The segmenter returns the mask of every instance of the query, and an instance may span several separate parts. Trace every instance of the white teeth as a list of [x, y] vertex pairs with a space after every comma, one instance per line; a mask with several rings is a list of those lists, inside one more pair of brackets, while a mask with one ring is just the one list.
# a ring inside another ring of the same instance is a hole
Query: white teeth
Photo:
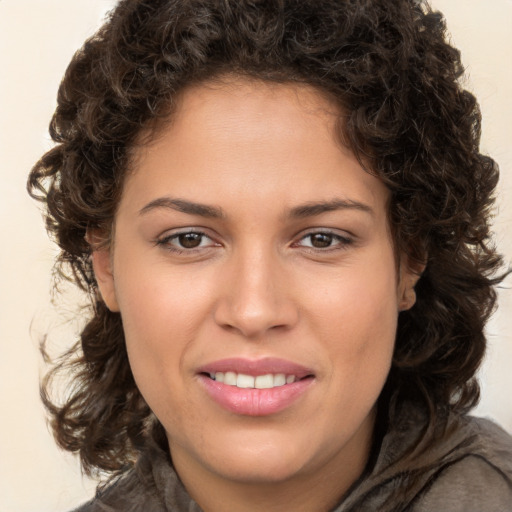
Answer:
[[286, 384], [286, 375], [284, 374], [276, 374], [274, 377], [274, 386], [282, 386]]
[[255, 388], [260, 389], [266, 389], [274, 387], [274, 379], [272, 374], [265, 374], [267, 375], [262, 375], [255, 378]]
[[215, 380], [224, 384], [241, 388], [271, 389], [272, 388], [294, 383], [297, 378], [293, 375], [287, 375], [283, 373], [277, 374], [269, 374], [261, 375], [256, 377], [240, 373], [231, 372], [220, 372], [210, 373], [210, 377]]
[[255, 378], [252, 376], [247, 375], [243, 374], [238, 374], [236, 384], [237, 387], [242, 388], [254, 388], [255, 382]]
[[237, 374], [234, 372], [226, 372], [224, 375], [224, 384], [235, 386], [236, 386], [237, 382]]

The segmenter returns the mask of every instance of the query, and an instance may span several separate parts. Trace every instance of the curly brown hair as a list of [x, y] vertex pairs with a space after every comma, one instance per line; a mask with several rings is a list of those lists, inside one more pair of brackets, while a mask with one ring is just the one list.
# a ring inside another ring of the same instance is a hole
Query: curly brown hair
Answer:
[[[458, 51], [447, 43], [443, 16], [421, 0], [122, 0], [104, 25], [73, 57], [59, 90], [58, 105], [49, 130], [56, 144], [32, 169], [28, 184], [31, 195], [45, 203], [47, 228], [61, 248], [58, 268], [92, 296], [91, 316], [77, 343], [46, 376], [41, 391], [58, 444], [68, 450], [79, 452], [84, 470], [122, 471], [130, 466], [145, 442], [151, 412], [137, 389], [128, 363], [120, 314], [109, 311], [99, 297], [91, 265], [91, 247], [86, 238], [87, 230], [111, 231], [134, 143], [156, 120], [170, 117], [178, 94], [185, 87], [228, 73], [267, 81], [306, 83], [334, 98], [342, 108], [338, 125], [343, 142], [390, 188], [389, 219], [397, 250], [406, 253], [413, 263], [427, 265], [416, 287], [417, 305], [400, 314], [392, 369], [381, 399], [394, 406], [411, 399], [427, 405], [431, 420], [446, 411], [465, 412], [477, 403], [479, 391], [474, 375], [483, 357], [486, 343], [483, 329], [496, 301], [494, 287], [500, 280], [496, 273], [502, 262], [490, 239], [489, 220], [499, 170], [492, 159], [479, 153], [480, 115], [475, 98], [460, 86], [463, 69]], [[47, 391], [54, 375], [65, 369], [73, 381], [64, 403], [55, 404]]]

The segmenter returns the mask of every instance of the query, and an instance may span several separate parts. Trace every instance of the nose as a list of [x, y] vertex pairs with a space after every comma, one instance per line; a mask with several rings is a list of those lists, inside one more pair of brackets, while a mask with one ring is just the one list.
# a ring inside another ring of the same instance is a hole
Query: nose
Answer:
[[267, 335], [269, 331], [286, 330], [291, 328], [297, 323], [299, 315], [298, 308], [293, 299], [289, 281], [286, 277], [286, 272], [279, 260], [279, 256], [261, 251], [248, 250], [242, 251], [227, 262], [223, 272], [219, 276], [221, 292], [214, 313], [215, 322], [225, 329], [237, 332], [246, 338], [257, 339]]

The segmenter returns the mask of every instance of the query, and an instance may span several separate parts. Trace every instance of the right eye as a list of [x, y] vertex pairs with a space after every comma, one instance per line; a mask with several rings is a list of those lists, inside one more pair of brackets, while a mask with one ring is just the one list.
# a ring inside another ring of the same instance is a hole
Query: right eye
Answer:
[[217, 246], [218, 244], [213, 241], [209, 236], [202, 232], [196, 231], [180, 231], [182, 232], [175, 233], [161, 237], [156, 242], [157, 245], [162, 246], [166, 249], [178, 253], [191, 252], [205, 248]]

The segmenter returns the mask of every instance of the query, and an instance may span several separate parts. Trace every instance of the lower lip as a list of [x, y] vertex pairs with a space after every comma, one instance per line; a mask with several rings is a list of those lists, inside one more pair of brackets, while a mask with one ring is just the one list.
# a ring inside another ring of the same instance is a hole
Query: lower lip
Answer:
[[236, 414], [251, 416], [265, 416], [277, 413], [289, 407], [293, 404], [303, 395], [313, 382], [314, 378], [308, 378], [289, 384], [268, 389], [244, 388], [239, 388], [235, 386], [230, 386], [214, 380], [204, 375], [200, 375], [200, 380], [204, 386], [208, 394], [214, 401], [225, 409]]

